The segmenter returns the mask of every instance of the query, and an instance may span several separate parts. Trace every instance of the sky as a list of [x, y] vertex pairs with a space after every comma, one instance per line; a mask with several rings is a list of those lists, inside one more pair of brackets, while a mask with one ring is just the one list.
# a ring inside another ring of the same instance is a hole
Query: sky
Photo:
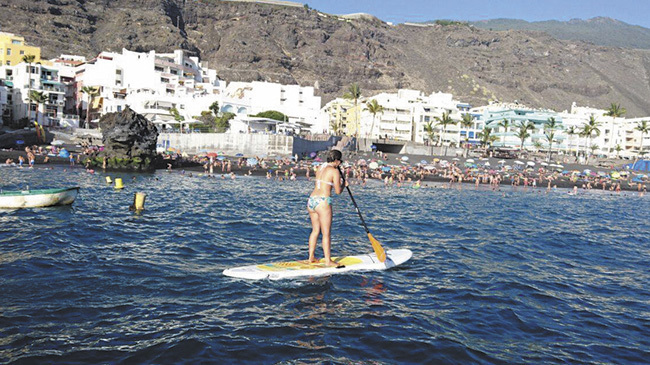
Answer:
[[627, 23], [650, 28], [650, 0], [303, 0], [302, 2], [317, 10], [332, 14], [369, 13], [384, 21], [395, 23], [414, 22], [421, 22], [440, 19], [471, 21], [501, 18], [521, 19], [529, 21], [557, 20], [564, 21], [576, 18], [585, 19], [601, 16], [613, 18]]

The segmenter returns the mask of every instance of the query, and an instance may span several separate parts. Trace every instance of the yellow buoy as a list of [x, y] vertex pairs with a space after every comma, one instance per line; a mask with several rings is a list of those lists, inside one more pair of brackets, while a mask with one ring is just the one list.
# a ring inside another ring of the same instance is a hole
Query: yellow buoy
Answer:
[[110, 185], [113, 182], [110, 176], [106, 176], [106, 183]]
[[131, 210], [139, 211], [144, 210], [144, 206], [146, 197], [146, 193], [142, 193], [136, 192], [134, 195], [134, 198], [133, 203], [130, 207], [130, 211]]
[[120, 189], [124, 188], [123, 182], [121, 178], [116, 178], [115, 181], [115, 189]]

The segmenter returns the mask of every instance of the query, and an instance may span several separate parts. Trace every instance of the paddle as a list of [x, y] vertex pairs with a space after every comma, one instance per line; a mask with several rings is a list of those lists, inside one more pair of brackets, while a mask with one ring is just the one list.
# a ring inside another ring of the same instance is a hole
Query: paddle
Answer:
[[351, 198], [353, 204], [361, 220], [363, 227], [364, 227], [372, 246], [375, 253], [380, 262], [384, 262], [386, 259], [386, 255], [384, 250], [379, 241], [374, 238], [370, 232], [361, 213], [357, 204], [353, 196], [349, 187], [345, 183], [345, 178], [343, 173], [339, 167], [337, 167], [343, 180], [343, 184], [346, 188]]

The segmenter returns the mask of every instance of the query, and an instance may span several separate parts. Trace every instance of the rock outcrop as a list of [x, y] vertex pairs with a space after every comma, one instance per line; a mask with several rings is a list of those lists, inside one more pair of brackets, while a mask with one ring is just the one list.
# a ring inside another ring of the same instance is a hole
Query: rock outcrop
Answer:
[[[154, 124], [141, 115], [127, 107], [123, 111], [104, 115], [99, 121], [99, 125], [102, 131], [104, 149], [95, 160], [93, 164], [112, 169], [143, 170], [150, 170], [154, 168], [156, 157], [156, 147], [158, 132]], [[106, 166], [103, 165], [106, 160]]]

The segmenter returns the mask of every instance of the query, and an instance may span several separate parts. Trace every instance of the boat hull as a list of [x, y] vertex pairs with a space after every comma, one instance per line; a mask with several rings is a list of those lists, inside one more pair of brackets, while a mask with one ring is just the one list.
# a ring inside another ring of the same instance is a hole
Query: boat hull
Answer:
[[78, 193], [79, 187], [72, 187], [74, 188], [60, 189], [32, 190], [4, 192], [0, 193], [0, 209], [8, 209], [31, 208], [45, 207], [63, 205], [69, 205], [73, 203]]

